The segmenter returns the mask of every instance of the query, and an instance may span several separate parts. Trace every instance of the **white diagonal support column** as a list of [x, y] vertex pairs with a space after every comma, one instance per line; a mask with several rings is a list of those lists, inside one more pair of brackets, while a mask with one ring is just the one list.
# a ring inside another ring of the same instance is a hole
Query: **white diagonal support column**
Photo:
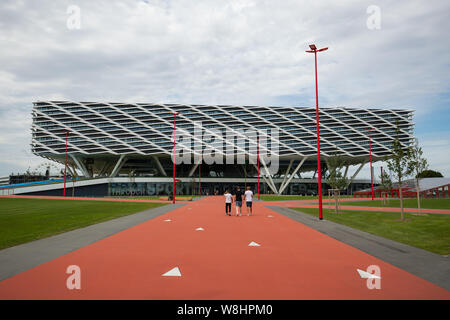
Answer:
[[71, 154], [69, 154], [72, 159], [73, 159], [77, 166], [82, 172], [84, 176], [89, 178], [90, 176], [88, 171], [84, 164], [83, 164], [81, 160], [78, 159], [75, 155]]
[[[278, 192], [275, 186], [271, 184], [271, 181], [267, 180], [264, 174], [262, 176], [264, 180], [270, 188], [275, 194], [278, 194]], [[253, 164], [256, 169], [258, 169], [257, 165]]]
[[344, 177], [345, 178], [347, 178], [347, 176], [349, 165], [347, 165], [345, 170]]
[[69, 166], [71, 165], [67, 165], [67, 169], [68, 173], [71, 175], [72, 179], [74, 176], [73, 169]]
[[270, 188], [275, 194], [278, 194], [277, 191], [276, 187], [270, 183], [270, 181], [266, 179], [266, 178], [263, 174], [263, 178], [264, 180]]
[[[272, 189], [277, 195], [278, 193], [277, 189], [276, 187], [271, 176], [264, 160], [263, 157], [260, 156], [260, 160], [263, 165], [264, 168], [269, 180], [272, 187]], [[264, 173], [263, 176], [264, 178]]]
[[287, 178], [287, 176], [289, 173], [291, 168], [294, 161], [294, 159], [291, 159], [289, 163], [288, 167], [286, 171], [282, 182], [280, 186], [281, 189], [281, 187], [285, 182]]
[[364, 160], [360, 165], [356, 172], [354, 174], [349, 181], [347, 185], [347, 187], [350, 186], [354, 179], [357, 175], [367, 162], [367, 160]]
[[78, 172], [77, 172], [74, 164], [73, 163], [71, 167], [72, 169], [73, 174], [74, 172], [74, 177], [78, 177]]
[[308, 157], [304, 157], [297, 166], [289, 178], [284, 185], [280, 186], [279, 194], [281, 194], [289, 184], [290, 182], [293, 178], [297, 172], [301, 167], [305, 161]]
[[198, 164], [194, 164], [188, 174], [188, 177], [191, 177], [197, 168], [198, 166]]
[[[277, 194], [277, 190], [275, 186], [271, 184], [271, 181], [267, 180], [265, 176], [263, 174], [262, 176], [264, 180], [270, 188], [275, 194]], [[257, 170], [257, 166], [255, 165], [254, 166]]]
[[118, 173], [122, 167], [126, 160], [125, 155], [122, 154], [116, 164], [112, 172], [111, 173], [110, 177], [115, 177]]
[[155, 162], [157, 167], [159, 171], [163, 176], [167, 176], [167, 174], [164, 169], [160, 162], [158, 157], [156, 156], [154, 156], [152, 157]]
[[109, 165], [109, 163], [105, 161], [105, 162], [101, 170], [99, 171], [98, 176], [102, 176], [106, 171]]

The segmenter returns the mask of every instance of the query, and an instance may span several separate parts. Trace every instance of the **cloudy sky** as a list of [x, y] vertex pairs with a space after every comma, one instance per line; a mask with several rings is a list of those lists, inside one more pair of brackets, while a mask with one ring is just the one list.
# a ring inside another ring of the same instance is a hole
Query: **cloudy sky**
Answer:
[[[432, 169], [441, 171], [445, 176], [450, 176], [450, 80], [450, 38], [447, 33], [450, 28], [450, 2], [446, 0], [327, 1], [211, 0], [89, 0], [1, 0], [0, 8], [0, 176], [33, 168], [46, 161], [30, 153], [32, 101], [48, 100], [156, 102], [198, 104], [230, 104], [314, 106], [315, 93], [314, 89], [313, 56], [304, 52], [310, 43], [330, 48], [319, 56], [320, 106], [325, 107], [340, 107], [406, 108], [415, 110], [415, 132]], [[359, 177], [367, 177], [370, 171], [366, 168]]]

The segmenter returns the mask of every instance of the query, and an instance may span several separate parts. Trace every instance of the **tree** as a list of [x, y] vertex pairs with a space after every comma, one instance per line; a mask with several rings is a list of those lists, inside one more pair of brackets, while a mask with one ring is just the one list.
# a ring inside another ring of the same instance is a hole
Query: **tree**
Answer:
[[[383, 190], [386, 190], [390, 192], [392, 191], [392, 181], [390, 178], [390, 177], [386, 171], [383, 171], [380, 175], [379, 177], [381, 182], [380, 185]], [[383, 197], [383, 204], [386, 204], [386, 197]]]
[[440, 172], [431, 170], [424, 170], [418, 174], [417, 177], [418, 178], [428, 178], [439, 177], [443, 177], [443, 176]]
[[416, 194], [417, 197], [419, 214], [421, 214], [420, 199], [419, 180], [418, 176], [426, 170], [428, 169], [427, 161], [423, 156], [423, 151], [419, 146], [418, 139], [416, 139], [414, 144], [409, 150], [408, 174], [413, 174], [415, 178]]
[[393, 142], [391, 155], [385, 160], [387, 164], [389, 169], [398, 182], [400, 203], [401, 211], [401, 220], [404, 220], [403, 196], [402, 189], [402, 184], [403, 178], [409, 175], [408, 165], [409, 161], [408, 157], [410, 154], [408, 150], [404, 150], [398, 138], [400, 133], [398, 122], [397, 121], [396, 136]]
[[338, 191], [346, 188], [348, 183], [348, 179], [342, 174], [342, 169], [346, 163], [336, 151], [335, 154], [327, 160], [328, 169], [330, 173], [327, 179], [327, 183], [332, 187], [334, 195], [335, 201], [335, 212], [338, 213], [338, 207], [339, 195]]

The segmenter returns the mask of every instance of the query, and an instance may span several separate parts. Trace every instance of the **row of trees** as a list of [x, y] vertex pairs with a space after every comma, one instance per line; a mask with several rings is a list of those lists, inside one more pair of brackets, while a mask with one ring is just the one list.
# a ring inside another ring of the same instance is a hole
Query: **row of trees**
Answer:
[[[416, 139], [414, 144], [405, 150], [398, 139], [400, 130], [397, 124], [397, 132], [396, 137], [393, 142], [392, 151], [390, 156], [385, 158], [388, 168], [398, 185], [401, 211], [401, 220], [404, 220], [403, 194], [402, 185], [405, 179], [410, 176], [414, 176], [415, 180], [415, 185], [417, 196], [419, 214], [421, 214], [420, 209], [420, 201], [419, 178], [426, 172], [432, 170], [428, 170], [428, 165], [427, 160], [423, 157], [423, 152]], [[344, 160], [336, 153], [328, 162], [329, 176], [326, 182], [334, 189], [335, 207], [337, 212], [339, 198], [339, 194], [338, 190], [346, 189], [348, 185], [348, 179], [342, 174], [342, 170], [346, 164]], [[387, 191], [392, 190], [392, 182], [390, 176], [384, 171], [380, 177], [382, 182], [380, 186]]]
[[418, 179], [419, 174], [428, 168], [427, 160], [423, 156], [423, 152], [416, 139], [414, 144], [405, 151], [403, 149], [398, 138], [399, 129], [397, 126], [397, 136], [393, 143], [393, 146], [391, 156], [386, 161], [389, 169], [392, 173], [394, 178], [397, 180], [399, 191], [401, 214], [401, 220], [404, 220], [403, 193], [403, 186], [402, 184], [405, 178], [412, 175], [414, 176], [419, 213], [420, 215], [420, 193]]

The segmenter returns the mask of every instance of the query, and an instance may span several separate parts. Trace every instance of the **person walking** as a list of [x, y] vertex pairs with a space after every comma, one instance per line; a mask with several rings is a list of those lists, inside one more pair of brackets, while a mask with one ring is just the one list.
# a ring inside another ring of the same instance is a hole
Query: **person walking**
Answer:
[[246, 191], [245, 192], [245, 198], [247, 210], [247, 216], [252, 215], [252, 207], [253, 193], [250, 188], [250, 186], [248, 186]]
[[242, 207], [243, 195], [242, 191], [241, 191], [239, 186], [237, 186], [235, 193], [236, 212], [236, 216], [242, 216]]
[[231, 216], [231, 205], [233, 201], [233, 198], [231, 193], [230, 193], [227, 188], [224, 195], [225, 197], [225, 206], [226, 214], [227, 216]]

